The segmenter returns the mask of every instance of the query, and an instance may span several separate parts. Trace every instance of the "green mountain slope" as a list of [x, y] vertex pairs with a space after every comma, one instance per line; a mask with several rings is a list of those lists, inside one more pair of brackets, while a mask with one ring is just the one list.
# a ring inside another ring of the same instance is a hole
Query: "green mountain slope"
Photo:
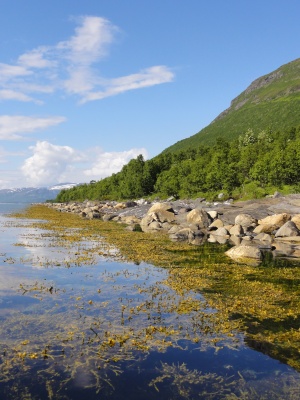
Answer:
[[164, 150], [164, 152], [175, 152], [202, 144], [211, 144], [215, 142], [216, 138], [221, 136], [230, 141], [236, 139], [239, 135], [244, 133], [250, 128], [255, 132], [270, 128], [274, 131], [287, 129], [287, 128], [300, 125], [300, 58], [282, 66], [276, 70], [255, 80], [248, 88], [232, 101], [230, 107], [219, 115], [213, 122], [196, 134], [188, 138], [182, 140]]

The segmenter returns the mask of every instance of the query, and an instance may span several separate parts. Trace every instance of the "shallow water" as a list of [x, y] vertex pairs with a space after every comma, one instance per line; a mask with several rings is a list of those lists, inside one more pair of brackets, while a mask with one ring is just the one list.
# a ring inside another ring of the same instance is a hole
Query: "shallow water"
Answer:
[[299, 399], [300, 381], [299, 373], [289, 366], [265, 354], [263, 345], [259, 352], [246, 345], [246, 335], [232, 320], [224, 330], [225, 321], [220, 325], [220, 316], [206, 301], [206, 294], [200, 290], [177, 292], [169, 283], [169, 270], [146, 264], [120, 263], [108, 257], [100, 256], [91, 258], [91, 262], [86, 264], [72, 263], [76, 254], [84, 248], [86, 253], [95, 244], [83, 242], [81, 249], [53, 245], [51, 236], [44, 231], [30, 227], [28, 221], [22, 220], [15, 224], [14, 219], [2, 215], [0, 222], [0, 399], [7, 399], [142, 399]]

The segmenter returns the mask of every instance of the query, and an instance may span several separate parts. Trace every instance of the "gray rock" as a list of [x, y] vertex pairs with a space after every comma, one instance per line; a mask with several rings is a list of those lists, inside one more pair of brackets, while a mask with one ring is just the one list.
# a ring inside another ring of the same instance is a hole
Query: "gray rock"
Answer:
[[194, 209], [187, 214], [187, 221], [188, 223], [197, 224], [202, 228], [207, 228], [210, 224], [210, 220], [208, 214], [205, 210], [199, 209]]
[[103, 221], [109, 221], [113, 219], [113, 218], [117, 216], [117, 214], [113, 213], [111, 214], [107, 214], [103, 215]]
[[237, 236], [243, 235], [244, 233], [243, 227], [242, 226], [238, 224], [239, 225], [234, 225], [229, 231], [230, 235]]
[[273, 198], [277, 198], [282, 197], [281, 193], [277, 191], [276, 190], [273, 196]]
[[214, 210], [210, 210], [206, 212], [209, 214], [209, 215], [213, 220], [218, 217], [218, 212]]
[[262, 258], [262, 253], [258, 246], [254, 246], [240, 245], [241, 246], [236, 246], [228, 250], [225, 254], [234, 259], [238, 259], [251, 258], [259, 260], [263, 259]]
[[174, 240], [193, 240], [195, 237], [194, 231], [192, 229], [188, 228], [184, 228], [182, 229], [181, 229], [175, 233], [170, 235], [170, 238]]
[[148, 210], [148, 214], [153, 213], [151, 212], [165, 211], [169, 211], [173, 213], [174, 213], [174, 211], [171, 204], [169, 203], [156, 203]]
[[291, 220], [293, 222], [294, 222], [298, 229], [300, 229], [300, 214], [297, 214], [293, 216]]
[[213, 233], [214, 236], [229, 236], [229, 233], [226, 228], [222, 227], [219, 228], [215, 231]]
[[159, 211], [154, 212], [155, 216], [154, 219], [163, 223], [164, 222], [168, 222], [170, 223], [174, 221], [175, 219], [174, 213], [169, 211], [161, 210], [157, 210]]
[[148, 229], [153, 230], [159, 230], [161, 229], [161, 225], [158, 221], [154, 221], [152, 222], [148, 225]]
[[137, 206], [137, 203], [133, 201], [127, 201], [125, 204], [126, 208], [129, 208]]
[[291, 221], [287, 221], [284, 225], [280, 227], [275, 235], [275, 237], [286, 237], [299, 236], [299, 231], [295, 223]]
[[285, 223], [291, 219], [291, 218], [290, 214], [286, 213], [283, 213], [279, 214], [271, 215], [260, 220], [258, 222], [259, 225], [269, 225], [269, 229], [273, 228], [272, 230], [278, 229], [279, 228], [285, 224]]
[[271, 243], [273, 239], [272, 240], [272, 236], [266, 233], [261, 233], [257, 235], [252, 239], [260, 241], [267, 242]]
[[243, 228], [256, 227], [257, 223], [257, 219], [253, 218], [251, 215], [247, 214], [240, 214], [236, 216], [235, 221], [235, 225], [241, 225]]
[[173, 234], [177, 233], [180, 229], [182, 229], [179, 225], [175, 225], [171, 227], [168, 232], [169, 234]]
[[217, 219], [215, 220], [209, 225], [208, 229], [211, 230], [215, 230], [224, 226], [224, 225], [221, 219]]

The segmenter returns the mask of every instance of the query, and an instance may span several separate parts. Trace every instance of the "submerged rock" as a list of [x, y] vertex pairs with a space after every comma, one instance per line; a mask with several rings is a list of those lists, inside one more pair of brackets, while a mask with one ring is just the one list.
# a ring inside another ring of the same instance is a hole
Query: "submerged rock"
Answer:
[[235, 246], [227, 251], [226, 252], [225, 254], [234, 259], [245, 259], [249, 258], [259, 260], [263, 259], [262, 258], [262, 253], [259, 247], [255, 246], [239, 245], [240, 246]]

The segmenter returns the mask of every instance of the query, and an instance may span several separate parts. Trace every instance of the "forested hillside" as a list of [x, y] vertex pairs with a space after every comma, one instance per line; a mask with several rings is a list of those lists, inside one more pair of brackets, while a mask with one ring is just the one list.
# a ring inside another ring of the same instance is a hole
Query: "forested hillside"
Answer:
[[272, 129], [273, 131], [289, 129], [289, 128], [300, 125], [300, 59], [295, 60], [282, 66], [276, 70], [255, 80], [250, 86], [232, 101], [230, 107], [219, 115], [213, 122], [196, 134], [188, 138], [181, 140], [163, 151], [166, 152], [174, 152], [182, 150], [202, 144], [213, 144], [217, 137], [221, 136], [230, 141], [238, 138], [240, 134], [250, 128], [255, 131], [266, 129]]
[[55, 201], [63, 202], [73, 200], [83, 201], [87, 199], [95, 200], [124, 199], [135, 199], [143, 197], [158, 196], [165, 198], [171, 196], [179, 198], [204, 196], [211, 199], [216, 198], [220, 192], [224, 192], [224, 197], [245, 198], [257, 198], [272, 193], [276, 190], [291, 192], [300, 190], [300, 125], [283, 131], [262, 130], [255, 132], [250, 129], [236, 139], [230, 142], [221, 137], [217, 139], [212, 146], [204, 145], [172, 153], [164, 153], [146, 162], [141, 155], [131, 161], [118, 173], [97, 182], [81, 185], [68, 190], [62, 190]]

